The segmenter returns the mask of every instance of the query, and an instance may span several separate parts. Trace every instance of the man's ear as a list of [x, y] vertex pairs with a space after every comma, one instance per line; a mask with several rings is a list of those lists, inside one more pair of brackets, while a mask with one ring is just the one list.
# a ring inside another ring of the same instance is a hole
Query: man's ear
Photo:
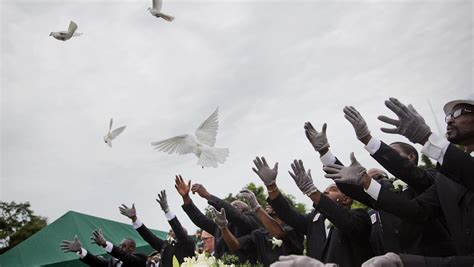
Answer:
[[413, 162], [416, 158], [415, 154], [411, 153], [408, 155], [408, 159]]
[[340, 203], [344, 206], [350, 206], [352, 204], [352, 200], [351, 198], [347, 196], [343, 196], [341, 199]]

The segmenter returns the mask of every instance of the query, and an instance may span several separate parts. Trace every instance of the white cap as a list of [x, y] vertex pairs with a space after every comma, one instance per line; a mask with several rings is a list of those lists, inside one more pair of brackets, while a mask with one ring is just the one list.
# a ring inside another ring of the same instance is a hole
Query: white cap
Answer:
[[474, 105], [474, 93], [472, 93], [464, 99], [457, 100], [453, 100], [445, 104], [443, 109], [446, 115], [448, 115], [456, 105], [461, 104], [465, 104]]

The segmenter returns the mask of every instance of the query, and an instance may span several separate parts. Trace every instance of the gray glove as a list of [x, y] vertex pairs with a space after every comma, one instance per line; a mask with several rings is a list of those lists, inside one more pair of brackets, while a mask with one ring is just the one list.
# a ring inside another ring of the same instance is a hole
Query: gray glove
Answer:
[[351, 163], [348, 167], [336, 164], [329, 164], [323, 167], [323, 171], [327, 172], [324, 177], [332, 179], [338, 182], [340, 182], [362, 186], [362, 179], [367, 170], [363, 167], [362, 167], [355, 157], [353, 151], [350, 155]]
[[166, 213], [169, 212], [169, 205], [168, 205], [166, 192], [167, 191], [163, 190], [158, 194], [158, 199], [155, 200], [160, 204], [162, 210]]
[[370, 134], [367, 124], [364, 119], [361, 115], [354, 107], [350, 106], [346, 106], [343, 110], [344, 114], [345, 113], [344, 117], [351, 123], [355, 131], [356, 135], [359, 140], [365, 137]]
[[213, 207], [212, 206], [212, 210], [215, 216], [214, 221], [218, 226], [220, 228], [224, 228], [227, 226], [228, 222], [226, 218], [225, 208], [221, 208], [221, 212], [219, 212]]
[[403, 267], [403, 263], [400, 257], [396, 254], [392, 252], [390, 252], [383, 255], [377, 256], [370, 259], [365, 262], [360, 266], [362, 267]]
[[270, 267], [281, 267], [302, 266], [323, 267], [336, 266], [338, 266], [337, 265], [329, 263], [330, 264], [325, 264], [316, 259], [301, 255], [290, 255], [288, 256], [280, 256], [278, 261], [270, 265]]
[[77, 235], [74, 237], [74, 241], [63, 240], [61, 244], [60, 243], [60, 247], [65, 253], [68, 252], [80, 252], [82, 247]]
[[264, 182], [265, 186], [269, 186], [275, 184], [276, 179], [278, 172], [278, 162], [276, 163], [275, 164], [273, 169], [270, 169], [270, 168], [266, 161], [264, 157], [258, 158], [260, 157], [255, 157], [257, 158], [253, 161], [257, 169], [253, 168], [252, 169], [260, 178], [263, 182]]
[[426, 124], [422, 116], [414, 109], [412, 105], [406, 106], [400, 102], [395, 98], [390, 98], [389, 100], [385, 101], [385, 105], [391, 110], [398, 116], [398, 120], [391, 119], [385, 116], [379, 116], [378, 119], [389, 124], [396, 126], [396, 128], [381, 128], [382, 131], [386, 133], [399, 134], [404, 136], [414, 143], [422, 144], [423, 146], [423, 141], [427, 140], [427, 139], [431, 133], [430, 127]]
[[321, 150], [329, 148], [329, 145], [326, 134], [327, 124], [325, 123], [323, 124], [321, 133], [319, 132], [314, 128], [310, 122], [306, 122], [304, 126], [305, 131], [305, 135], [316, 151], [321, 151]]
[[237, 196], [239, 198], [243, 198], [248, 204], [252, 212], [254, 212], [259, 208], [261, 208], [261, 205], [259, 204], [255, 195], [252, 191], [246, 189], [241, 191], [240, 192]]
[[105, 238], [101, 229], [97, 229], [93, 231], [93, 235], [89, 238], [92, 240], [91, 243], [96, 244], [100, 246], [105, 247], [106, 246], [106, 242]]
[[131, 208], [129, 208], [124, 204], [122, 204], [122, 207], [119, 207], [119, 210], [121, 214], [131, 219], [134, 219], [132, 218], [136, 217], [136, 210], [134, 205], [133, 203]]
[[289, 171], [290, 176], [293, 178], [296, 184], [301, 191], [308, 196], [318, 190], [314, 185], [311, 174], [311, 170], [309, 169], [307, 173], [306, 173], [302, 160], [294, 160], [294, 162], [291, 166], [293, 170], [294, 173], [293, 173]]

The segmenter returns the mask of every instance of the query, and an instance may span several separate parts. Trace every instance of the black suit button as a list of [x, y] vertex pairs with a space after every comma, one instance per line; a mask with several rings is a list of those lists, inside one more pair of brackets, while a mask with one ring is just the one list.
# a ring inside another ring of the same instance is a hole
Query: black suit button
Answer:
[[471, 232], [471, 229], [470, 228], [466, 228], [466, 231], [465, 231], [468, 236]]
[[399, 230], [397, 229], [396, 228], [394, 232], [396, 233], [394, 234], [399, 234]]

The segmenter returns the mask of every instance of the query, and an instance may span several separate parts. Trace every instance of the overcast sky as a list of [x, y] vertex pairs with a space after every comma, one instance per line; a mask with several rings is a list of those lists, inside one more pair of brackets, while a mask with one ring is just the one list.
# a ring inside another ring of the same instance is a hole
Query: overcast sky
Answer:
[[[155, 18], [147, 10], [152, 1], [21, 1], [1, 0], [1, 135], [1, 201], [30, 202], [34, 211], [51, 222], [70, 210], [128, 223], [128, 219], [119, 214], [118, 205], [135, 203], [139, 218], [152, 228], [167, 230], [169, 226], [155, 199], [160, 190], [167, 189], [171, 209], [190, 232], [197, 229], [181, 209], [182, 200], [174, 188], [174, 174], [182, 174], [184, 178], [203, 184], [211, 194], [221, 197], [237, 192], [248, 183], [262, 184], [251, 169], [255, 156], [265, 156], [270, 163], [279, 162], [278, 186], [309, 206], [310, 200], [300, 192], [287, 172], [293, 159], [301, 159], [312, 172], [316, 186], [322, 190], [330, 183], [324, 178], [318, 156], [304, 136], [304, 121], [311, 121], [318, 130], [325, 121], [332, 151], [344, 162], [349, 162], [349, 153], [354, 151], [360, 162], [368, 168], [378, 166], [357, 140], [350, 124], [344, 119], [342, 110], [345, 105], [354, 105], [366, 119], [373, 135], [387, 142], [407, 140], [403, 137], [381, 133], [379, 128], [384, 125], [375, 118], [382, 114], [394, 116], [383, 104], [391, 95], [415, 106], [435, 132], [437, 122], [444, 132], [443, 105], [450, 100], [464, 97], [473, 92], [473, 3], [467, 1], [164, 1], [163, 11], [176, 17], [172, 23]], [[194, 155], [178, 156], [154, 151], [149, 143], [185, 133], [193, 133], [200, 123], [219, 106], [219, 127], [216, 146], [230, 148], [230, 158], [217, 168], [200, 168]], [[70, 20], [75, 20], [82, 35], [63, 43], [48, 36], [51, 31], [66, 30]], [[116, 127], [126, 125], [126, 130], [109, 147], [102, 141], [112, 116]], [[194, 194], [192, 200], [203, 210], [207, 203]]]

